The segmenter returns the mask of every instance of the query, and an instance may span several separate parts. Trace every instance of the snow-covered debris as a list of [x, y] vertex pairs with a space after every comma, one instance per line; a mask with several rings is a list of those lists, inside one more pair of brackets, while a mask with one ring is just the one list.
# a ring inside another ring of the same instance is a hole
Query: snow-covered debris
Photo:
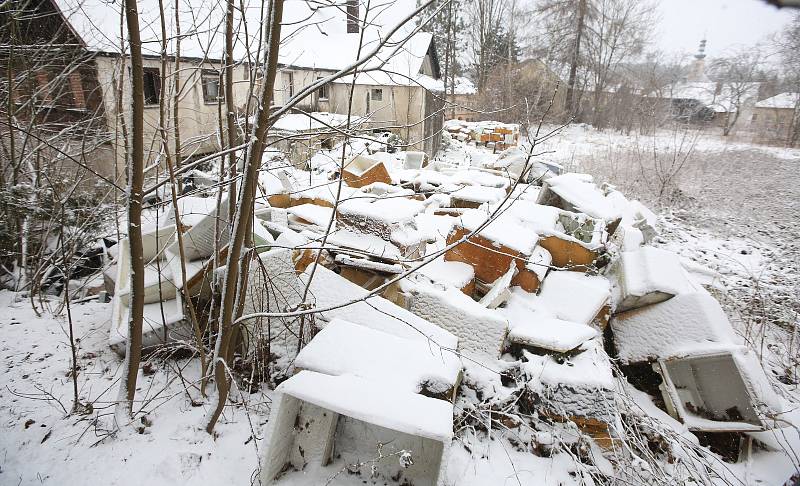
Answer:
[[384, 163], [380, 161], [361, 155], [356, 155], [347, 162], [342, 173], [342, 177], [349, 186], [355, 188], [363, 187], [376, 182], [390, 183], [391, 179]]
[[538, 245], [550, 253], [552, 266], [573, 270], [585, 270], [602, 265], [598, 260], [605, 253], [609, 230], [604, 220], [591, 217], [585, 214], [568, 211], [553, 206], [539, 204], [529, 199], [512, 197], [506, 213], [516, 219], [516, 223], [524, 227], [528, 233], [535, 232], [539, 235]]
[[[263, 372], [269, 384], [283, 383], [274, 394], [264, 389], [272, 410], [266, 430], [256, 430], [264, 460], [262, 470], [269, 482], [290, 485], [374, 483], [446, 484], [442, 464], [456, 464], [458, 484], [501, 484], [522, 470], [558, 467], [564, 483], [618, 474], [630, 464], [618, 452], [635, 454], [634, 468], [667, 471], [699, 443], [689, 430], [707, 433], [751, 433], [776, 425], [765, 418], [785, 408], [775, 396], [756, 356], [741, 343], [717, 302], [688, 275], [675, 254], [644, 245], [655, 236], [656, 216], [640, 203], [579, 173], [548, 177], [556, 183], [516, 183], [508, 175], [525, 153], [517, 148], [499, 157], [471, 144], [484, 155], [435, 158], [427, 169], [405, 167], [404, 154], [372, 153], [390, 177], [357, 188], [344, 185], [337, 205], [336, 165], [313, 165], [310, 172], [287, 168], [262, 187], [253, 234], [260, 253], [251, 263], [244, 313], [240, 369], [259, 366], [241, 383], [259, 385], [252, 379]], [[180, 296], [173, 258], [148, 239], [166, 266], [160, 277], [151, 272], [147, 285], [162, 285], [161, 298]], [[205, 281], [224, 274], [205, 257], [187, 262], [187, 271]], [[484, 124], [476, 137], [497, 137], [501, 125]], [[316, 267], [311, 267], [330, 221], [333, 227]], [[178, 309], [174, 301], [148, 303], [159, 313]], [[427, 254], [433, 260], [396, 282], [390, 282], [425, 260]], [[498, 467], [498, 457], [518, 461], [510, 471]], [[480, 232], [448, 252], [442, 251], [472, 231]], [[283, 317], [257, 315], [294, 311], [304, 315]], [[201, 199], [187, 204], [212, 212]], [[677, 446], [671, 434], [678, 434], [688, 447]], [[200, 232], [204, 218], [196, 218], [192, 230]], [[618, 315], [606, 329], [615, 302]], [[307, 300], [302, 295], [313, 272]], [[215, 297], [204, 285], [204, 300]], [[464, 146], [455, 140], [450, 151]]]
[[495, 247], [501, 245], [522, 254], [529, 255], [538, 241], [537, 233], [520, 225], [514, 218], [502, 213], [491, 219], [492, 215], [480, 210], [468, 210], [457, 221], [457, 225], [468, 232], [480, 231], [479, 236], [494, 243]]
[[526, 181], [537, 182], [544, 181], [560, 174], [561, 170], [559, 165], [542, 161], [535, 157], [531, 157], [523, 147], [512, 146], [501, 152], [497, 159], [485, 165], [488, 168], [498, 170], [508, 174], [511, 178], [518, 179], [525, 175], [522, 179]]
[[554, 314], [558, 318], [582, 324], [589, 324], [596, 321], [602, 323], [607, 322], [609, 312], [608, 307], [611, 294], [609, 281], [605, 277], [585, 275], [579, 272], [559, 271], [551, 271], [545, 279], [539, 295], [528, 297], [540, 305]]
[[419, 269], [417, 273], [424, 276], [433, 282], [446, 286], [452, 286], [461, 290], [467, 295], [471, 295], [475, 284], [474, 280], [475, 276], [474, 269], [466, 263], [454, 261], [445, 261], [443, 257], [439, 257]]
[[427, 159], [427, 155], [423, 152], [413, 151], [406, 151], [404, 161], [403, 168], [406, 169], [417, 170], [421, 169], [424, 165]]
[[[191, 335], [191, 330], [184, 318], [183, 298], [175, 286], [180, 287], [180, 265], [178, 256], [165, 251], [165, 247], [172, 241], [175, 235], [175, 225], [151, 229], [142, 235], [144, 260], [149, 263], [145, 265], [144, 286], [144, 314], [142, 339], [144, 350], [168, 340], [180, 340]], [[122, 239], [118, 245], [116, 264], [117, 272], [115, 290], [112, 302], [109, 344], [117, 353], [124, 356], [128, 337], [128, 323], [130, 311], [131, 278], [130, 251], [127, 239]], [[202, 269], [188, 264], [187, 274], [192, 276]]]
[[[469, 264], [474, 268], [476, 278], [485, 284], [492, 283], [505, 274], [512, 263], [517, 267], [518, 272], [512, 281], [512, 285], [519, 285], [527, 291], [534, 292], [539, 288], [539, 275], [528, 267], [528, 260], [534, 250], [538, 234], [519, 225], [512, 216], [501, 215], [482, 228], [483, 224], [490, 220], [487, 214], [479, 210], [469, 210], [459, 218], [447, 238], [447, 245], [454, 245], [472, 232], [480, 229], [479, 233], [469, 237], [466, 241], [451, 248], [445, 255], [446, 261], [459, 261]], [[541, 256], [538, 261], [546, 261]]]
[[614, 391], [615, 384], [608, 356], [604, 352], [598, 338], [584, 342], [579, 348], [579, 352], [566, 360], [558, 361], [551, 356], [534, 354], [527, 351], [522, 351], [527, 361], [522, 366], [522, 370], [528, 379], [528, 385], [540, 398], [543, 412], [551, 416], [578, 422], [590, 419], [607, 428], [616, 424], [616, 409]]
[[555, 207], [537, 204], [531, 200], [514, 200], [507, 211], [519, 219], [521, 223], [538, 233], [549, 232], [556, 231], [562, 211]]
[[333, 213], [333, 209], [328, 207], [322, 206], [315, 204], [306, 203], [288, 208], [287, 211], [297, 222], [317, 225], [320, 229], [325, 229], [331, 220]]
[[[389, 242], [395, 236], [395, 232], [400, 233], [404, 232], [408, 233], [417, 230], [412, 219], [424, 209], [424, 204], [418, 200], [390, 195], [385, 197], [378, 197], [362, 195], [342, 202], [337, 209], [337, 220], [345, 228], [362, 233], [376, 235]], [[421, 235], [415, 235], [413, 242], [418, 244], [422, 239]]]
[[462, 364], [454, 352], [434, 348], [421, 341], [402, 338], [335, 318], [324, 327], [296, 357], [294, 363], [295, 369], [304, 369], [331, 375], [352, 375], [390, 385], [396, 390], [451, 398], [459, 378]]
[[719, 303], [703, 289], [679, 294], [665, 301], [616, 315], [612, 321], [614, 340], [620, 361], [624, 364], [642, 362], [658, 362], [658, 369], [665, 383], [661, 390], [672, 414], [685, 422], [692, 430], [724, 431], [759, 430], [766, 424], [764, 417], [781, 407], [758, 361], [736, 335]]
[[[296, 262], [293, 254], [297, 251], [290, 248], [273, 248], [258, 255], [260, 262], [256, 261], [251, 262], [243, 314], [249, 314], [260, 312], [280, 312], [294, 308], [302, 301], [303, 287], [296, 271]], [[248, 331], [243, 333], [246, 351], [254, 351], [255, 343], [250, 342], [254, 338], [256, 343], [267, 338], [270, 342], [274, 353], [281, 358], [287, 359], [293, 350], [297, 349], [298, 344], [299, 322], [294, 318], [251, 319], [242, 324]]]
[[766, 414], [772, 414], [767, 403], [775, 403], [771, 388], [765, 396], [752, 387], [753, 381], [761, 382], [761, 366], [740, 349], [728, 352], [701, 354], [667, 360], [663, 360], [658, 363], [660, 373], [664, 380], [662, 391], [664, 399], [672, 413], [690, 429], [709, 432], [758, 431], [764, 427]]
[[515, 264], [511, 263], [507, 272], [495, 281], [491, 285], [487, 293], [480, 299], [479, 303], [484, 306], [490, 309], [496, 308], [502, 304], [510, 297], [509, 289], [511, 282], [517, 271]]
[[[230, 234], [228, 218], [229, 210], [228, 197], [223, 197], [217, 208], [216, 198], [207, 198], [204, 207], [208, 212], [201, 216], [196, 214], [193, 218], [194, 224], [183, 233], [183, 255], [189, 261], [200, 259], [206, 259], [212, 256], [216, 248], [221, 248], [228, 244]], [[166, 249], [176, 255], [181, 254], [177, 239]], [[189, 225], [182, 220], [181, 225]], [[213, 206], [209, 207], [212, 203], [207, 200], [213, 200]]]
[[[371, 235], [344, 229], [337, 229], [329, 234], [327, 241], [330, 246], [353, 250], [357, 253], [367, 254], [378, 258], [392, 262], [401, 261], [405, 259], [406, 255], [394, 244], [375, 235]], [[302, 234], [310, 240], [314, 242], [321, 242], [323, 237], [322, 233], [307, 231], [303, 231]]]
[[402, 282], [401, 287], [409, 294], [408, 307], [411, 312], [446, 329], [458, 337], [460, 352], [469, 359], [490, 363], [496, 360], [500, 355], [508, 326], [506, 319], [496, 312], [481, 305], [455, 287], [438, 288], [431, 284], [416, 279]]
[[486, 121], [470, 122], [459, 120], [449, 120], [445, 125], [445, 129], [459, 140], [464, 141], [471, 141], [495, 150], [503, 150], [508, 147], [515, 145], [519, 142], [520, 128], [518, 124], [508, 123], [509, 124], [492, 121]]
[[741, 343], [736, 336], [721, 306], [711, 295], [702, 290], [677, 295], [663, 302], [615, 315], [611, 324], [620, 360], [624, 363], [644, 362], [687, 355], [700, 352], [712, 352], [737, 346]]
[[[451, 333], [409, 311], [398, 306], [379, 296], [367, 297], [368, 291], [322, 266], [317, 266], [310, 288], [310, 293], [316, 308], [337, 307], [318, 314], [318, 318], [329, 322], [334, 319], [338, 318], [404, 338], [418, 340], [452, 350], [458, 348], [458, 338]], [[309, 277], [311, 266], [300, 276], [304, 281]], [[357, 302], [348, 305], [352, 300]]]
[[544, 184], [539, 197], [539, 203], [558, 207], [568, 211], [584, 213], [592, 217], [604, 220], [610, 223], [621, 218], [622, 214], [598, 187], [594, 184], [593, 179], [590, 175], [569, 173], [548, 179]]
[[548, 316], [545, 312], [532, 312], [528, 311], [520, 314], [510, 312], [504, 313], [509, 319], [510, 328], [507, 339], [512, 343], [518, 344], [528, 347], [538, 348], [559, 353], [565, 353], [574, 350], [587, 341], [597, 336], [599, 332], [592, 327]]
[[636, 250], [621, 252], [619, 260], [614, 269], [617, 284], [614, 288], [615, 300], [615, 312], [623, 312], [664, 301], [680, 293], [690, 291], [690, 284], [685, 272], [677, 255], [667, 250], [647, 246]]
[[500, 201], [506, 196], [506, 192], [501, 189], [477, 185], [467, 185], [450, 192], [453, 207], [462, 208], [476, 208], [485, 203], [495, 203]]
[[262, 484], [272, 484], [274, 479], [279, 484], [323, 484], [331, 477], [343, 472], [344, 468], [381, 455], [399, 456], [408, 450], [414, 460], [389, 460], [377, 461], [374, 468], [365, 468], [364, 473], [375, 479], [403, 478], [416, 484], [443, 485], [446, 479], [444, 455], [448, 449], [452, 435], [452, 403], [398, 390], [391, 386], [349, 375], [333, 376], [307, 371], [302, 371], [277, 387], [265, 436], [268, 441], [264, 448], [261, 475]]

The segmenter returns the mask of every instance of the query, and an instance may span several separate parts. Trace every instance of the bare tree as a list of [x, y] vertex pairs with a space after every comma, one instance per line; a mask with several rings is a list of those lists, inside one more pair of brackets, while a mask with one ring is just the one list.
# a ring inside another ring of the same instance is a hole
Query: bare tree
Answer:
[[477, 0], [468, 3], [466, 16], [471, 27], [468, 31], [470, 46], [470, 54], [472, 58], [478, 90], [482, 90], [486, 85], [488, 77], [493, 66], [497, 64], [496, 59], [506, 53], [502, 51], [502, 44], [501, 39], [509, 5], [509, 0]]
[[132, 93], [132, 123], [128, 177], [128, 233], [131, 268], [131, 289], [125, 362], [123, 367], [124, 373], [120, 386], [120, 391], [115, 413], [118, 426], [122, 426], [132, 414], [142, 350], [142, 335], [144, 304], [144, 254], [142, 238], [142, 217], [144, 174], [144, 77], [142, 47], [137, 6], [137, 0], [126, 0], [124, 5], [130, 45]]
[[552, 62], [556, 71], [561, 73], [566, 66], [567, 73], [565, 107], [566, 114], [569, 118], [576, 113], [579, 99], [576, 92], [584, 63], [586, 38], [589, 33], [588, 24], [593, 19], [595, 10], [591, 0], [542, 0], [537, 2], [535, 12], [539, 22], [539, 30], [536, 43], [545, 46], [539, 49], [539, 56]]
[[590, 74], [592, 94], [593, 125], [601, 128], [605, 121], [603, 117], [603, 96], [612, 83], [612, 77], [617, 74], [620, 66], [633, 57], [642, 53], [645, 45], [648, 41], [654, 22], [655, 5], [651, 2], [636, 0], [598, 0], [595, 6], [595, 14], [590, 27], [591, 35], [587, 36], [587, 67]]
[[723, 135], [728, 136], [739, 119], [745, 104], [758, 96], [759, 81], [762, 77], [763, 56], [760, 50], [756, 47], [742, 50], [728, 57], [715, 60], [712, 64], [711, 69], [718, 82], [719, 88], [715, 98], [715, 105], [720, 107], [726, 113], [723, 127]]
[[266, 71], [253, 135], [254, 141], [243, 173], [244, 179], [237, 196], [236, 217], [233, 223], [233, 233], [229, 247], [226, 265], [226, 273], [223, 287], [217, 339], [214, 355], [214, 367], [215, 383], [217, 388], [216, 403], [207, 421], [206, 430], [211, 433], [225, 405], [230, 387], [229, 368], [235, 343], [233, 323], [235, 310], [244, 290], [242, 276], [247, 272], [240, 272], [243, 256], [248, 259], [251, 253], [244, 251], [245, 241], [250, 230], [255, 198], [256, 183], [262, 159], [267, 132], [274, 121], [270, 117], [270, 108], [277, 71], [277, 65], [283, 7], [283, 0], [271, 0], [269, 11], [269, 26], [267, 38], [268, 52]]

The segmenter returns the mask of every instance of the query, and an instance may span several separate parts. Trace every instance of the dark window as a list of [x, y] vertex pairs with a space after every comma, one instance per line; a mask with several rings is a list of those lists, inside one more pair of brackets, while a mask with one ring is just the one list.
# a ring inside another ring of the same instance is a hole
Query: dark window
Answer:
[[287, 74], [287, 81], [288, 97], [290, 97], [294, 96], [294, 79], [292, 71], [285, 74]]
[[[321, 100], [328, 100], [329, 96], [328, 84], [327, 86], [327, 84], [322, 86], [318, 89], [318, 99]], [[318, 78], [318, 80], [322, 79], [323, 78]]]
[[46, 103], [52, 103], [52, 98], [50, 93], [49, 78], [49, 74], [45, 71], [38, 71], [36, 74], [37, 85], [36, 90], [37, 98], [42, 101]]
[[144, 98], [145, 104], [153, 105], [159, 103], [160, 85], [160, 72], [158, 68], [144, 68]]
[[753, 114], [751, 119], [751, 123], [752, 122], [758, 121], [757, 120], [758, 115], [757, 114]]
[[359, 0], [347, 0], [346, 8], [347, 20], [347, 33], [359, 33]]
[[77, 70], [69, 74], [69, 81], [71, 93], [72, 93], [73, 105], [76, 108], [82, 109], [86, 107], [86, 102], [83, 87], [82, 75]]
[[371, 100], [374, 101], [382, 101], [383, 99], [383, 90], [379, 88], [375, 88], [371, 90]]
[[224, 95], [221, 89], [220, 77], [218, 73], [214, 71], [203, 71], [201, 78], [202, 84], [203, 98], [206, 103], [222, 101], [224, 99]]

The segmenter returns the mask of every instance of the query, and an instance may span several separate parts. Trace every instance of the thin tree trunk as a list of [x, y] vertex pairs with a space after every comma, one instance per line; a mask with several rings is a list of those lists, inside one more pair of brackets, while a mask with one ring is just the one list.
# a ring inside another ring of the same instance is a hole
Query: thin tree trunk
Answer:
[[445, 42], [445, 48], [443, 92], [445, 96], [445, 100], [447, 100], [448, 81], [448, 77], [450, 70], [450, 45], [452, 10], [452, 0], [448, 4], [447, 18]]
[[277, 69], [277, 59], [280, 40], [281, 23], [283, 7], [283, 0], [273, 0], [270, 16], [267, 68], [254, 133], [254, 143], [247, 160], [243, 181], [238, 193], [237, 210], [231, 241], [229, 247], [219, 320], [219, 332], [215, 349], [214, 372], [217, 389], [216, 406], [209, 416], [206, 429], [211, 434], [226, 402], [230, 386], [227, 372], [228, 364], [226, 360], [231, 344], [233, 316], [238, 293], [245, 291], [236, 284], [240, 282], [239, 273], [242, 251], [250, 224], [249, 216], [253, 210], [256, 183], [265, 145], [265, 140], [270, 124], [270, 109]]
[[[179, 12], [179, 0], [175, 0], [174, 18], [176, 31], [175, 42], [174, 82], [173, 101], [173, 118], [174, 146], [175, 166], [180, 169], [182, 161], [179, 121], [179, 103], [181, 87], [180, 80], [180, 48], [181, 36]], [[182, 193], [182, 182], [179, 180], [174, 182], [178, 184], [178, 194]]]
[[144, 298], [144, 265], [141, 222], [144, 174], [144, 125], [143, 121], [144, 107], [143, 65], [137, 4], [137, 0], [125, 0], [125, 8], [130, 47], [132, 88], [132, 122], [130, 164], [128, 179], [128, 231], [131, 271], [131, 294], [129, 312], [127, 347], [122, 380], [115, 413], [118, 427], [131, 417], [142, 350], [142, 333]]
[[[233, 147], [235, 142], [236, 132], [233, 93], [233, 75], [234, 71], [233, 44], [234, 0], [226, 0], [225, 56], [224, 77], [224, 92], [226, 115], [226, 138], [228, 147]], [[229, 201], [233, 199], [233, 195], [236, 191], [237, 156], [236, 152], [231, 152], [228, 157], [228, 163], [230, 170], [230, 180]], [[229, 203], [229, 221], [232, 221], [235, 214], [235, 207]]]
[[585, 22], [586, 4], [586, 0], [578, 0], [578, 13], [576, 25], [576, 37], [574, 49], [570, 65], [565, 105], [568, 117], [572, 117], [576, 111], [574, 105], [574, 99], [575, 83], [577, 75], [577, 70], [579, 62], [580, 49]]

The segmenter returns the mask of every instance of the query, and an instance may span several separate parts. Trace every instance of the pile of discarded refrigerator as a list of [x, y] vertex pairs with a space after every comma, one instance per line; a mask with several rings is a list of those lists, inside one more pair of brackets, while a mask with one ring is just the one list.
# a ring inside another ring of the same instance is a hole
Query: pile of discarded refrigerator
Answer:
[[[289, 169], [263, 172], [253, 234], [259, 252], [250, 270], [245, 308], [245, 341], [266, 340], [289, 377], [277, 387], [265, 436], [262, 483], [319, 484], [319, 479], [354, 474], [416, 484], [444, 484], [446, 457], [453, 435], [453, 405], [466, 366], [498, 370], [508, 361], [521, 362], [520, 376], [537, 391], [539, 412], [559, 421], [571, 421], [603, 447], [615, 448], [618, 430], [617, 388], [612, 358], [673, 417], [694, 432], [739, 433], [775, 426], [767, 417], [778, 404], [756, 357], [740, 342], [719, 303], [690, 277], [676, 254], [651, 246], [657, 217], [645, 207], [609, 187], [598, 187], [587, 174], [559, 174], [555, 167], [534, 162], [519, 148], [510, 148], [490, 167], [423, 167], [425, 157], [412, 153], [351, 156], [340, 176]], [[189, 200], [179, 216], [183, 244], [178, 246], [174, 213], [145, 237], [147, 344], [192, 339], [182, 297], [214, 299], [212, 285], [226, 241], [228, 206], [224, 198], [220, 206]], [[111, 344], [123, 352], [128, 297], [125, 241], [119, 247]], [[263, 316], [289, 309], [319, 309], [311, 318]]]

